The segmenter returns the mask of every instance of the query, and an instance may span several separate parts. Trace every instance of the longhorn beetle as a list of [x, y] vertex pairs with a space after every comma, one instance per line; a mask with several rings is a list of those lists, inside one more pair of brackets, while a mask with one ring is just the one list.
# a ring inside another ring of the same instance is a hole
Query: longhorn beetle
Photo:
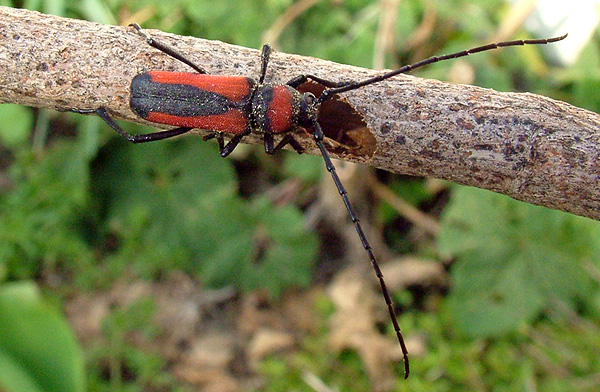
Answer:
[[[105, 108], [79, 110], [73, 108], [74, 112], [85, 114], [95, 113], [132, 144], [166, 139], [186, 133], [195, 128], [211, 131], [203, 139], [216, 139], [220, 149], [220, 155], [225, 158], [233, 151], [243, 138], [254, 130], [263, 134], [265, 151], [272, 155], [288, 144], [299, 153], [303, 152], [302, 146], [294, 138], [294, 132], [300, 129], [310, 131], [345, 205], [378, 279], [403, 356], [406, 378], [409, 374], [408, 353], [391, 299], [375, 256], [352, 206], [323, 142], [324, 134], [317, 120], [320, 105], [338, 94], [373, 84], [432, 63], [507, 46], [548, 44], [565, 39], [567, 35], [545, 39], [519, 40], [493, 43], [446, 55], [431, 57], [410, 65], [357, 82], [334, 82], [310, 74], [300, 75], [281, 85], [265, 82], [267, 67], [272, 50], [268, 44], [263, 45], [261, 57], [261, 68], [258, 81], [240, 76], [223, 76], [206, 74], [204, 70], [173, 49], [155, 40], [137, 24], [131, 24], [149, 45], [193, 68], [197, 73], [161, 71], [154, 70], [135, 76], [131, 83], [130, 107], [140, 117], [151, 122], [178, 126], [174, 129], [139, 135], [128, 134], [110, 117]], [[300, 93], [297, 88], [309, 80], [323, 85], [327, 88], [317, 97], [310, 92]], [[283, 135], [276, 145], [274, 135]], [[224, 140], [225, 135], [232, 137], [226, 144]]]

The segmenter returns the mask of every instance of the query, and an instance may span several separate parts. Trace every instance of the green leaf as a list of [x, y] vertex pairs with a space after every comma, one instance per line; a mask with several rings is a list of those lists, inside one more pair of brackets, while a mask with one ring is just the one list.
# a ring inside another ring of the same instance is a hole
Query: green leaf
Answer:
[[[518, 323], [532, 319], [543, 309], [544, 299], [541, 293], [528, 282], [526, 263], [516, 261], [506, 266], [491, 266], [465, 262], [455, 268], [452, 275], [457, 281], [455, 290], [449, 300], [449, 304], [454, 311], [454, 317], [462, 331], [472, 337], [500, 335], [511, 332], [517, 327]], [[475, 288], [481, 284], [479, 280], [483, 276], [486, 285], [479, 290]]]
[[449, 301], [458, 327], [469, 336], [490, 336], [508, 333], [515, 330], [520, 323], [531, 321], [556, 300], [561, 300], [576, 307], [578, 299], [591, 295], [592, 283], [584, 268], [584, 262], [591, 259], [594, 251], [594, 234], [598, 227], [598, 222], [524, 203], [487, 191], [467, 187], [455, 189], [449, 206], [442, 219], [443, 228], [438, 240], [439, 249], [444, 255], [455, 257], [456, 261], [452, 268], [453, 288]]
[[[275, 207], [265, 199], [261, 198], [254, 201], [252, 210], [257, 220], [257, 225], [254, 229], [254, 252], [241, 269], [243, 276], [242, 286], [248, 290], [264, 287], [273, 295], [278, 295], [283, 288], [293, 285], [307, 286], [310, 282], [311, 274], [318, 248], [317, 240], [314, 234], [310, 233], [305, 226], [303, 215], [295, 208], [290, 205]], [[268, 246], [262, 258], [257, 250], [262, 245], [260, 237], [256, 241], [257, 235], [264, 235]]]
[[83, 355], [67, 323], [55, 310], [48, 307], [42, 302], [35, 286], [28, 282], [4, 284], [0, 289], [0, 319], [2, 323], [0, 329], [0, 389], [9, 392], [41, 391], [50, 392], [76, 392], [85, 390], [85, 384]]
[[0, 118], [4, 119], [4, 121], [0, 122], [0, 143], [10, 148], [15, 148], [26, 143], [33, 127], [33, 118], [31, 110], [23, 106], [11, 104], [0, 104]]
[[14, 358], [0, 348], [0, 387], [4, 391], [11, 392], [15, 391], [42, 392], [43, 390], [38, 386], [34, 377]]
[[188, 229], [196, 240], [194, 247], [197, 258], [197, 267], [202, 280], [211, 286], [221, 286], [231, 284], [247, 292], [265, 287], [273, 296], [278, 296], [283, 289], [292, 285], [305, 285], [309, 284], [317, 250], [316, 236], [305, 228], [303, 215], [294, 207], [290, 206], [275, 207], [265, 199], [259, 197], [250, 204], [243, 202], [239, 199], [223, 195], [214, 195], [203, 200], [199, 207], [203, 211], [202, 218]]
[[316, 237], [305, 228], [303, 216], [296, 208], [288, 206], [277, 208], [259, 198], [251, 202], [240, 198], [236, 191], [237, 184], [230, 160], [220, 158], [214, 144], [202, 142], [196, 137], [184, 141], [146, 145], [131, 145], [121, 142], [103, 165], [97, 167], [101, 172], [96, 185], [98, 192], [108, 192], [110, 228], [121, 237], [122, 243], [118, 258], [123, 268], [133, 264], [139, 272], [153, 274], [170, 266], [198, 274], [202, 281], [213, 286], [234, 285], [243, 290], [252, 290], [265, 286], [274, 296], [290, 284], [308, 284], [316, 251]]
[[126, 231], [128, 227], [127, 221], [134, 219], [145, 219], [148, 231], [152, 231], [155, 227], [170, 227], [168, 231], [153, 239], [171, 243], [179, 243], [184, 235], [185, 228], [180, 223], [197, 214], [197, 204], [203, 196], [225, 191], [231, 194], [235, 192], [234, 174], [230, 163], [219, 157], [215, 149], [209, 143], [193, 140], [182, 142], [153, 143], [142, 145], [131, 145], [119, 141], [104, 163], [99, 163], [100, 172], [95, 185], [99, 191], [107, 193], [109, 204], [109, 217], [112, 226], [121, 231]]

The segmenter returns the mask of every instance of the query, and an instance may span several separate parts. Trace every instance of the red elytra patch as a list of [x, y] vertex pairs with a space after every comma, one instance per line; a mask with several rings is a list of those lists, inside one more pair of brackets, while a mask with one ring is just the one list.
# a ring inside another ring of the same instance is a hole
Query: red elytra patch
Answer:
[[157, 123], [167, 124], [171, 125], [223, 132], [230, 134], [241, 134], [245, 131], [247, 124], [247, 118], [241, 110], [233, 109], [224, 114], [193, 117], [182, 117], [159, 112], [150, 112], [146, 120]]
[[245, 77], [238, 76], [213, 75], [182, 72], [160, 71], [149, 71], [152, 82], [166, 84], [181, 84], [193, 86], [201, 89], [222, 95], [232, 101], [237, 102], [244, 100], [250, 94], [253, 84], [252, 80]]

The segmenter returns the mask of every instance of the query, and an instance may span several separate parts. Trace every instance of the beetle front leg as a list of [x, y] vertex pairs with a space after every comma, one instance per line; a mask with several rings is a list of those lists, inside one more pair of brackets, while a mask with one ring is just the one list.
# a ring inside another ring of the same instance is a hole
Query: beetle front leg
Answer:
[[300, 75], [285, 83], [289, 86], [295, 88], [310, 80], [323, 85], [329, 88], [341, 87], [353, 83], [351, 82], [336, 82], [325, 79], [312, 75]]
[[271, 46], [269, 44], [265, 44], [262, 49], [261, 58], [261, 69], [259, 79], [259, 84], [265, 83], [264, 82], [265, 78], [268, 64], [272, 50]]

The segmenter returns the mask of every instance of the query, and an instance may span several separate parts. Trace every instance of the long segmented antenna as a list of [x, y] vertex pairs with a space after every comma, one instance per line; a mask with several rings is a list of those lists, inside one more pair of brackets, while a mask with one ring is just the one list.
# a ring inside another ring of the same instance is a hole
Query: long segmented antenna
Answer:
[[[400, 347], [402, 351], [405, 370], [404, 375], [406, 379], [409, 375], [410, 371], [408, 352], [397, 318], [390, 295], [385, 283], [382, 273], [375, 256], [350, 202], [345, 189], [338, 176], [335, 168], [323, 143], [324, 136], [321, 128], [317, 121], [312, 122], [313, 136], [324, 160], [326, 168], [330, 174], [341, 196], [361, 242], [370, 259], [371, 264], [378, 279]], [[323, 91], [317, 100], [318, 105], [330, 99], [337, 94], [357, 89], [427, 65], [445, 60], [457, 58], [480, 52], [511, 46], [534, 45], [546, 44], [556, 42], [566, 38], [567, 34], [561, 36], [547, 39], [508, 41], [488, 44], [462, 51], [440, 56], [433, 56], [413, 64], [405, 66], [393, 71], [358, 82], [352, 82], [340, 86], [339, 83], [325, 81], [330, 88]], [[319, 78], [312, 76], [304, 75], [293, 80], [292, 84], [298, 84], [310, 78], [319, 82]]]
[[361, 242], [369, 257], [373, 268], [378, 279], [393, 325], [398, 340], [402, 350], [404, 366], [405, 367], [404, 374], [405, 379], [409, 376], [410, 370], [408, 355], [408, 351], [405, 344], [389, 292], [385, 283], [382, 273], [375, 256], [363, 230], [359, 220], [356, 215], [349, 199], [346, 191], [338, 175], [327, 150], [323, 143], [324, 135], [318, 121], [313, 121], [313, 135], [315, 142], [319, 149], [323, 158], [327, 170], [330, 174], [341, 196]]
[[556, 37], [544, 39], [534, 39], [506, 41], [496, 43], [492, 43], [461, 51], [449, 54], [438, 56], [433, 56], [413, 64], [404, 66], [396, 70], [358, 82], [353, 82], [343, 86], [331, 88], [324, 91], [318, 98], [318, 102], [322, 103], [330, 99], [336, 94], [354, 90], [364, 86], [379, 82], [400, 74], [409, 72], [415, 69], [434, 63], [446, 60], [467, 56], [472, 54], [505, 47], [529, 45], [540, 45], [557, 42], [566, 38], [568, 34]]

